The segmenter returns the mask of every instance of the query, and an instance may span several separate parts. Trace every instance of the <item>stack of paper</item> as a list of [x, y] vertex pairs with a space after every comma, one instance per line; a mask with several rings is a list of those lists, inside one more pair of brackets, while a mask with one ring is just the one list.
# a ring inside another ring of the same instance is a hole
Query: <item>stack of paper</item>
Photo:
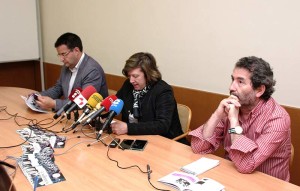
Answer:
[[219, 165], [219, 160], [211, 159], [204, 157], [203, 157], [198, 160], [191, 163], [182, 167], [180, 170], [197, 176], [198, 175]]

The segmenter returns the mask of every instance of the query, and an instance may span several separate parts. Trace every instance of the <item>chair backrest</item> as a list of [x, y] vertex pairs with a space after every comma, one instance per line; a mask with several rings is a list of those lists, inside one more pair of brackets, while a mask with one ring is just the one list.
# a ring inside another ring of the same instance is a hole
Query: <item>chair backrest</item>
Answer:
[[108, 95], [116, 95], [117, 91], [112, 89], [108, 89]]
[[289, 167], [291, 168], [292, 166], [293, 161], [294, 157], [294, 148], [292, 143], [291, 146], [291, 155]]
[[177, 106], [179, 117], [183, 133], [187, 133], [185, 132], [189, 131], [192, 114], [192, 111], [191, 110], [188, 106], [181, 104], [178, 103]]

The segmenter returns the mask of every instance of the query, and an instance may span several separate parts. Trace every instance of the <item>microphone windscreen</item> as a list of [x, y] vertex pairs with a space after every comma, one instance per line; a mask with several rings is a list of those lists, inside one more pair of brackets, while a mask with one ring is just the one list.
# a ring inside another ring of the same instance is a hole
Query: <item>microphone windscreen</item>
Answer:
[[94, 93], [89, 97], [88, 102], [89, 103], [87, 103], [90, 108], [90, 109], [95, 108], [97, 104], [101, 102], [103, 99], [103, 97], [98, 93]]
[[94, 93], [98, 91], [91, 85], [90, 85], [86, 87], [81, 93], [84, 98], [87, 99]]
[[116, 99], [112, 104], [109, 109], [109, 111], [113, 111], [117, 114], [115, 115], [119, 115], [122, 110], [124, 104], [123, 100], [119, 99]]
[[108, 112], [110, 107], [112, 104], [117, 98], [115, 95], [111, 95], [109, 96], [102, 101], [101, 106], [104, 107], [106, 112]]
[[81, 94], [82, 89], [80, 88], [76, 88], [72, 90], [69, 96], [68, 95], [69, 100], [73, 101], [77, 96]]

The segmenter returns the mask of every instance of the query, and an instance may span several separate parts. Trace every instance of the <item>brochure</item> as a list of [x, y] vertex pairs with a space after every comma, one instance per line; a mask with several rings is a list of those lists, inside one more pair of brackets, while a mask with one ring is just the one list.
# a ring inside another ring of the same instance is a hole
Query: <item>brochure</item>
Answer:
[[195, 176], [187, 173], [175, 171], [165, 176], [158, 180], [160, 182], [170, 186], [180, 191], [225, 191], [224, 188], [225, 188], [223, 185], [216, 181], [212, 179], [208, 178], [203, 178], [200, 180]]
[[47, 141], [50, 142], [51, 146], [54, 148], [64, 148], [65, 144], [66, 138], [65, 136], [59, 136], [51, 132], [44, 130], [38, 128], [34, 126], [29, 126], [26, 128], [20, 129], [16, 131], [20, 136], [22, 139], [26, 140], [31, 143], [39, 142], [43, 142]]
[[40, 112], [43, 113], [47, 113], [47, 111], [40, 108], [36, 103], [35, 96], [39, 95], [34, 93], [32, 94], [27, 97], [21, 95], [21, 97], [25, 102], [28, 107], [34, 111]]
[[18, 130], [17, 131], [21, 138], [28, 141], [29, 144], [25, 144], [21, 145], [23, 153], [19, 160], [18, 159], [18, 164], [23, 173], [34, 188], [65, 181], [65, 178], [58, 167], [55, 163], [54, 154], [54, 148], [63, 148], [65, 145], [65, 137], [58, 136], [51, 132], [44, 130], [38, 128], [34, 126], [29, 126], [29, 127]]

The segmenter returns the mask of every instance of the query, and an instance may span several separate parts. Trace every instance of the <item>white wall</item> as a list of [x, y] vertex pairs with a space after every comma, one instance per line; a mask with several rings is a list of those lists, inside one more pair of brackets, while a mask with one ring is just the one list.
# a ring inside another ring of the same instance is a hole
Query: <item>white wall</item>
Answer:
[[41, 1], [41, 14], [44, 57], [45, 62], [60, 64], [54, 46], [54, 42], [63, 32], [73, 32], [81, 36], [85, 51], [101, 63], [106, 73], [120, 75], [126, 60], [134, 53], [144, 51], [152, 53], [156, 58], [164, 80], [173, 85], [180, 86], [228, 95], [228, 89], [230, 82], [230, 76], [235, 63], [241, 57], [254, 55], [262, 58], [269, 62], [274, 69], [275, 77], [277, 81], [276, 90], [274, 96], [280, 104], [300, 107], [300, 100], [298, 95], [300, 91], [300, 53], [300, 0], [289, 0], [285, 1], [279, 0], [228, 0], [224, 1], [210, 0], [153, 0], [149, 1], [141, 0], [52, 0], [50, 1]]

